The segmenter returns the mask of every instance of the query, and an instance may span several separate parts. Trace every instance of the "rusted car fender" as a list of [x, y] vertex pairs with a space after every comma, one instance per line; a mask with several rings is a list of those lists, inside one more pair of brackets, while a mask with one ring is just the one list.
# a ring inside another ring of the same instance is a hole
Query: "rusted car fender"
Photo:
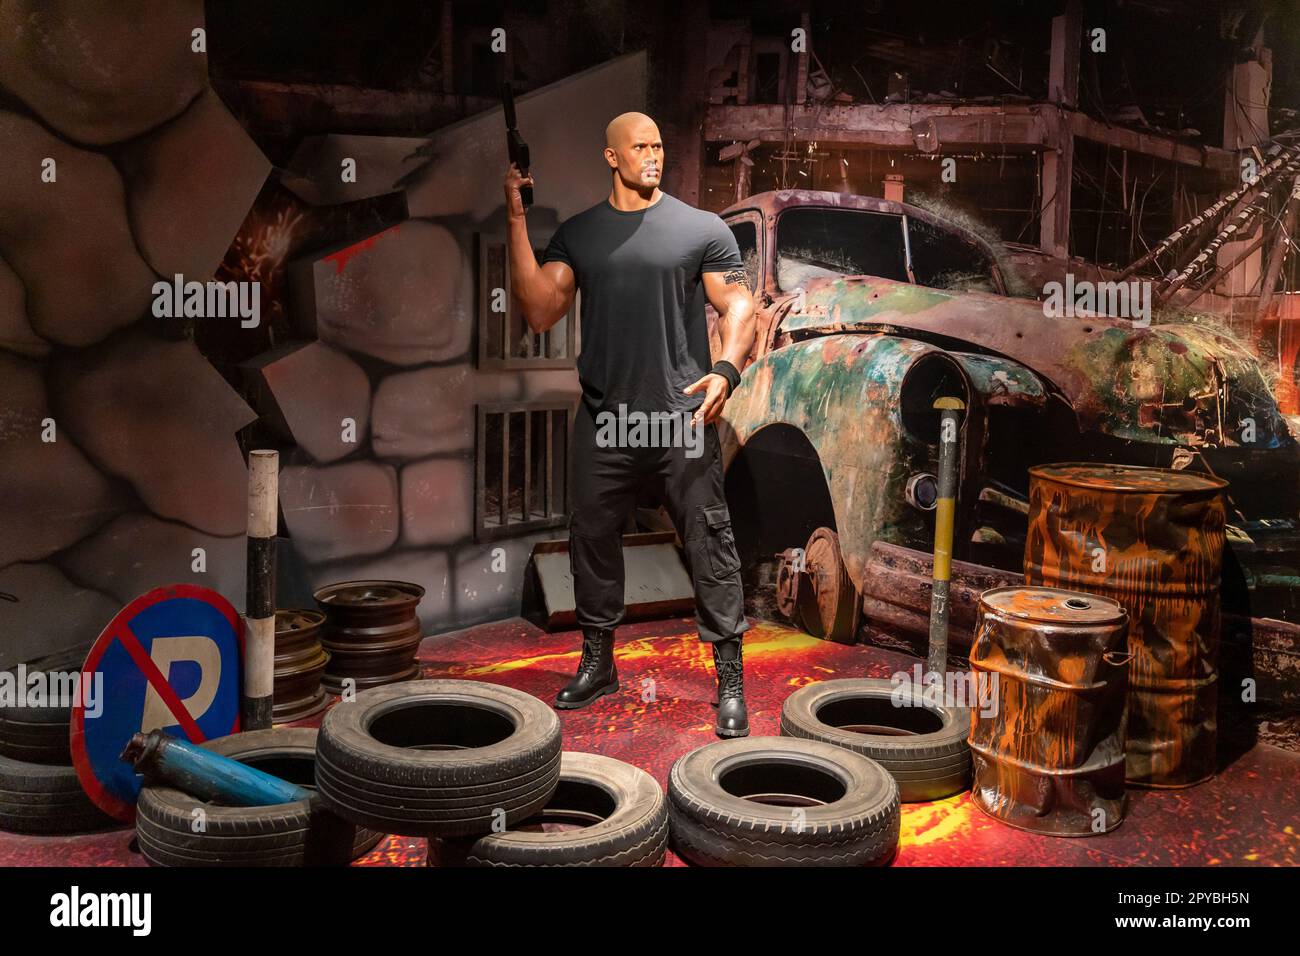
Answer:
[[[831, 501], [846, 568], [855, 585], [860, 589], [871, 546], [878, 539], [913, 547], [928, 536], [926, 515], [906, 503], [903, 489], [910, 475], [932, 467], [929, 438], [937, 443], [937, 434], [927, 437], [930, 382], [943, 378], [968, 405], [981, 405], [980, 391], [958, 358], [929, 343], [888, 335], [849, 333], [808, 339], [771, 352], [745, 368], [741, 382], [725, 406], [722, 429], [724, 466], [729, 467], [743, 446], [764, 428], [783, 423], [801, 431], [818, 454]], [[908, 381], [924, 375], [926, 395], [907, 405], [902, 400]], [[978, 428], [978, 414], [967, 418], [967, 428]]]
[[[783, 318], [776, 346], [811, 335], [870, 329], [978, 347], [1034, 370], [1067, 399], [1084, 431], [1093, 430], [1123, 439], [1159, 445], [1247, 446], [1253, 449], [1294, 448], [1295, 444], [1254, 358], [1245, 347], [1218, 329], [1186, 323], [1142, 327], [1110, 317], [1047, 318], [1040, 303], [974, 292], [956, 294], [873, 277], [854, 276], [809, 283], [803, 308]], [[1241, 442], [1240, 423], [1248, 418], [1253, 422], [1248, 442]]]

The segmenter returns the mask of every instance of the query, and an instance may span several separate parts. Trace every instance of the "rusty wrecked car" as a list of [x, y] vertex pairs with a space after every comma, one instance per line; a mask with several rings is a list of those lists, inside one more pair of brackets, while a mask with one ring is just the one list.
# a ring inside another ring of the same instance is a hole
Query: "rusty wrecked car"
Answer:
[[[1226, 478], [1233, 559], [1225, 559], [1225, 612], [1234, 588], [1240, 614], [1294, 620], [1300, 451], [1270, 392], [1257, 359], [1222, 329], [1190, 322], [1142, 324], [1106, 316], [1052, 318], [1039, 300], [1008, 294], [1009, 274], [993, 244], [957, 222], [910, 204], [832, 192], [788, 190], [756, 194], [722, 211], [746, 262], [758, 316], [755, 344], [722, 419], [727, 498], [750, 589], [775, 595], [776, 608], [817, 635], [850, 641], [857, 633], [864, 600], [885, 612], [899, 575], [924, 578], [933, 544], [939, 429], [935, 398], [948, 395], [964, 401], [954, 553], [972, 583], [993, 586], [1022, 571], [1027, 526], [1029, 467], [1049, 462], [1084, 461], [1185, 468]], [[816, 592], [813, 599], [796, 596], [797, 556]], [[708, 309], [711, 344], [718, 350], [717, 315]], [[919, 605], [906, 613], [919, 630], [925, 617]]]

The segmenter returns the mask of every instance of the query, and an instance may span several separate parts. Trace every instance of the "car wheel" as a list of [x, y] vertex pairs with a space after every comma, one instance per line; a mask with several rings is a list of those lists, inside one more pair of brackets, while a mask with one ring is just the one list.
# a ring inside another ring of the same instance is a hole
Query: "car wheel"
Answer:
[[667, 807], [662, 789], [652, 776], [639, 768], [603, 755], [565, 752], [562, 756], [558, 787], [548, 802], [537, 814], [503, 833], [480, 837], [469, 850], [465, 862], [471, 866], [587, 866], [634, 867], [661, 866], [668, 841]]
[[[63, 708], [8, 709], [0, 714], [0, 754], [21, 761], [51, 765], [71, 765], [70, 734], [70, 710]], [[22, 713], [24, 719], [15, 716]]]
[[[300, 866], [322, 857], [326, 850], [322, 843], [338, 824], [322, 817], [327, 812], [317, 797], [272, 806], [234, 807], [208, 803], [167, 784], [150, 784], [142, 788], [137, 803], [136, 832], [141, 852], [150, 863], [159, 866]], [[202, 747], [307, 788], [313, 786], [317, 731], [309, 728], [259, 730], [232, 735], [203, 743]], [[356, 827], [351, 854], [352, 859], [369, 851], [385, 834]]]
[[711, 743], [680, 758], [670, 771], [668, 793], [672, 845], [682, 857], [697, 864], [716, 866], [877, 866], [890, 860], [898, 842], [900, 824], [898, 786], [882, 767], [865, 757], [823, 742], [775, 737], [750, 737]]
[[72, 766], [60, 766], [22, 761], [0, 755], [0, 829], [27, 834], [58, 835], [96, 831], [121, 825], [93, 804], [84, 791]]
[[967, 742], [971, 718], [970, 709], [926, 701], [921, 688], [895, 687], [889, 680], [847, 679], [812, 683], [791, 694], [783, 703], [780, 727], [783, 736], [827, 742], [870, 758], [890, 772], [898, 784], [902, 802], [920, 802], [940, 799], [970, 788], [971, 760]]
[[[64, 766], [71, 765], [70, 734], [71, 705], [64, 703], [45, 706], [0, 707], [0, 754], [24, 762]], [[58, 653], [28, 666], [28, 672], [60, 673], [79, 670], [88, 652], [88, 647]]]
[[844, 564], [838, 536], [834, 530], [822, 527], [813, 532], [804, 548], [804, 564], [807, 574], [807, 594], [801, 594], [799, 611], [804, 628], [813, 636], [846, 644], [856, 643], [860, 598]]
[[560, 775], [560, 722], [554, 711], [539, 699], [513, 688], [473, 681], [425, 680], [371, 689], [329, 710], [322, 724], [317, 751], [317, 783], [323, 800], [341, 816], [356, 823], [403, 835], [440, 837], [477, 836], [492, 833], [494, 824], [508, 828], [540, 811], [554, 792]]

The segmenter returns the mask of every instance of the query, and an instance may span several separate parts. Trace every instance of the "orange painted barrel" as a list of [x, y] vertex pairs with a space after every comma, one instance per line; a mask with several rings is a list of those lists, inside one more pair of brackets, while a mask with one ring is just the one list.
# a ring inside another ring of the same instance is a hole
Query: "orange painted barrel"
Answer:
[[991, 589], [981, 594], [970, 663], [979, 685], [979, 705], [973, 708], [969, 742], [973, 766], [972, 800], [987, 814], [1013, 827], [1054, 836], [1091, 836], [1114, 829], [1122, 822], [1125, 808], [1124, 720], [1128, 655], [1125, 649], [1128, 617], [1117, 602], [1104, 597], [1050, 588], [1016, 586]]
[[1029, 526], [1025, 556], [1026, 582], [1105, 595], [1119, 602], [1129, 613], [1128, 651], [1134, 656], [1130, 667], [1127, 742], [1127, 780], [1132, 786], [1185, 787], [1212, 777], [1215, 771], [1218, 650], [1220, 631], [1220, 581], [1226, 519], [1222, 493], [1228, 483], [1218, 478], [1173, 470], [1130, 466], [1071, 463], [1031, 467]]

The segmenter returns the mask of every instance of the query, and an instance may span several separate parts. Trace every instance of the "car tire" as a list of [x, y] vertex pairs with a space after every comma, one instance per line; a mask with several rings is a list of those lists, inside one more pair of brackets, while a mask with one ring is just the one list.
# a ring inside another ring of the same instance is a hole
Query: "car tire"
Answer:
[[[0, 755], [26, 762], [62, 766], [71, 765], [70, 734], [71, 704], [25, 707], [0, 707]], [[61, 652], [28, 665], [28, 671], [54, 671], [58, 672], [79, 671], [88, 651], [88, 647]]]
[[[150, 784], [142, 788], [137, 803], [136, 831], [139, 848], [149, 864], [168, 867], [241, 866], [301, 866], [322, 856], [323, 842], [339, 823], [322, 818], [327, 812], [317, 797], [273, 806], [236, 807], [211, 804], [166, 784]], [[204, 748], [304, 786], [312, 787], [317, 730], [307, 728], [260, 730], [231, 735], [202, 744]], [[381, 840], [384, 834], [356, 827], [351, 857], [361, 856]], [[202, 808], [205, 828], [201, 833], [193, 831], [194, 811]]]
[[[687, 861], [706, 866], [865, 866], [889, 863], [898, 844], [900, 823], [898, 785], [882, 767], [865, 757], [822, 742], [778, 737], [750, 737], [711, 743], [681, 757], [670, 770], [668, 792], [671, 838], [674, 849]], [[766, 801], [746, 798], [766, 794]], [[804, 801], [802, 807], [791, 802], [792, 797]]]
[[317, 782], [323, 801], [342, 817], [358, 824], [401, 835], [435, 837], [481, 836], [492, 832], [494, 823], [509, 828], [541, 810], [555, 791], [561, 770], [560, 722], [553, 709], [535, 697], [511, 688], [482, 682], [440, 679], [408, 682], [364, 691], [353, 701], [338, 703], [323, 719], [317, 750]]
[[[464, 864], [482, 867], [542, 866], [643, 867], [661, 866], [665, 856], [668, 838], [667, 804], [661, 787], [650, 774], [632, 765], [603, 755], [567, 752], [562, 755], [558, 787], [544, 808], [537, 815], [502, 833], [481, 837], [469, 848]], [[585, 823], [581, 828], [545, 831], [540, 828], [568, 821]]]
[[[968, 743], [971, 715], [969, 708], [944, 705], [925, 700], [922, 690], [908, 686], [896, 688], [890, 680], [847, 679], [811, 683], [791, 694], [783, 703], [780, 726], [782, 736], [827, 742], [873, 759], [890, 772], [899, 785], [901, 802], [925, 802], [944, 798], [970, 788], [971, 761]], [[896, 695], [901, 695], [908, 706], [895, 706]], [[895, 733], [886, 732], [886, 728], [897, 728]]]
[[[69, 708], [55, 708], [7, 709], [0, 712], [0, 755], [24, 762], [64, 766], [71, 765]], [[15, 714], [22, 714], [26, 719], [15, 718]]]
[[17, 833], [40, 835], [60, 835], [98, 831], [121, 825], [95, 806], [83, 790], [73, 767], [21, 761], [0, 754], [0, 829]]

